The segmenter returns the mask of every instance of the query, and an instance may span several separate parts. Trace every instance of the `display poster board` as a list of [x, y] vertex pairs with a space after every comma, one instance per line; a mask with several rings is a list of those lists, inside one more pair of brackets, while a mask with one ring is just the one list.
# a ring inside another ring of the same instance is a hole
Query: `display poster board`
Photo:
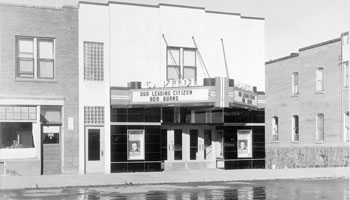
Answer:
[[251, 158], [252, 156], [252, 131], [250, 130], [238, 130], [237, 133], [237, 144], [238, 158]]
[[141, 103], [154, 104], [165, 103], [183, 103], [203, 101], [208, 101], [209, 96], [208, 95], [209, 90], [205, 88], [179, 88], [175, 89], [169, 88], [171, 89], [167, 89], [145, 90], [140, 90], [132, 91], [132, 103], [136, 103], [134, 104]]
[[145, 142], [144, 130], [129, 130], [127, 131], [128, 137], [128, 141], [127, 145], [128, 151], [128, 160], [144, 160], [145, 150]]

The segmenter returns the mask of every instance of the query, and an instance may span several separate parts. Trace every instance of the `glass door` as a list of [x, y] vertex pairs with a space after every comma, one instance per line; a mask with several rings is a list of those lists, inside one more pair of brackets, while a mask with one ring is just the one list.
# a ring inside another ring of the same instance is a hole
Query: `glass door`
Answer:
[[85, 137], [85, 148], [86, 156], [85, 154], [86, 173], [103, 173], [104, 169], [104, 154], [103, 129], [100, 127], [88, 127], [86, 128]]
[[182, 129], [175, 129], [174, 132], [174, 159], [177, 160], [182, 160]]
[[198, 130], [196, 129], [190, 129], [190, 160], [197, 160], [198, 156]]
[[216, 158], [223, 158], [223, 131], [221, 130], [217, 130], [216, 133], [216, 152], [215, 150], [216, 154]]
[[212, 160], [212, 153], [213, 155], [212, 146], [212, 133], [211, 129], [207, 129], [205, 130], [204, 131], [204, 160]]

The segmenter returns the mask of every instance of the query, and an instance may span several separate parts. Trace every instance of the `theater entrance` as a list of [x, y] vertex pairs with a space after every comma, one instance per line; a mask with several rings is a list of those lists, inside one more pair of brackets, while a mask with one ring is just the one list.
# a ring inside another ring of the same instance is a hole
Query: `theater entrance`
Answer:
[[215, 131], [215, 127], [209, 126], [201, 126], [185, 125], [183, 126], [164, 126], [163, 129], [166, 129], [162, 132], [167, 135], [162, 137], [167, 137], [167, 158], [164, 162], [165, 164], [164, 169], [189, 169], [210, 168], [214, 168], [216, 159], [215, 158], [215, 142], [213, 142], [213, 138]]

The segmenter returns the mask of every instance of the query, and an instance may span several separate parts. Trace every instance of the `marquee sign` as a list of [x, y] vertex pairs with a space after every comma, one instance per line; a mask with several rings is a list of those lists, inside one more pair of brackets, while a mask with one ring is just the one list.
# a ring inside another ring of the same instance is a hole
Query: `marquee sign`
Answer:
[[257, 106], [258, 104], [258, 99], [257, 94], [250, 93], [238, 90], [234, 90], [234, 101], [239, 103], [248, 105], [253, 106]]
[[172, 89], [174, 88], [171, 88], [167, 89], [160, 89], [146, 90], [142, 90], [132, 91], [132, 103], [183, 103], [190, 102], [207, 101], [209, 97], [209, 93], [208, 89], [204, 88], [180, 88]]
[[180, 79], [178, 80], [171, 80], [159, 82], [155, 82], [151, 81], [143, 82], [142, 84], [142, 88], [153, 88], [178, 87], [184, 87], [197, 86], [197, 84], [195, 80], [193, 79]]

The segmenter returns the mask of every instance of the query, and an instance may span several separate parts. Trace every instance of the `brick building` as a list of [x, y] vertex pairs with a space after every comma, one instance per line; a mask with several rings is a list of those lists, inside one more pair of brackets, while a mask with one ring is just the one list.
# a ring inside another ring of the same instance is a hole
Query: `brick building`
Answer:
[[[313, 45], [299, 49], [299, 53], [294, 53], [289, 56], [266, 62], [266, 108], [265, 123], [267, 158], [267, 167], [274, 165], [278, 167], [308, 167], [303, 161], [307, 162], [306, 157], [310, 156], [308, 161], [310, 166], [334, 166], [345, 165], [346, 159], [348, 159], [347, 147], [349, 140], [349, 37], [348, 33], [343, 33], [340, 38]], [[286, 154], [276, 154], [277, 149], [284, 147]], [[284, 161], [293, 156], [294, 161]], [[336, 159], [340, 162], [337, 162], [331, 159]], [[293, 151], [298, 152], [293, 155]], [[313, 151], [314, 155], [309, 154]]]
[[67, 174], [78, 173], [78, 63], [78, 13], [77, 8], [69, 7], [56, 8], [19, 5], [1, 4], [0, 9], [0, 170], [2, 174], [11, 175], [23, 175], [58, 174], [62, 173]]

